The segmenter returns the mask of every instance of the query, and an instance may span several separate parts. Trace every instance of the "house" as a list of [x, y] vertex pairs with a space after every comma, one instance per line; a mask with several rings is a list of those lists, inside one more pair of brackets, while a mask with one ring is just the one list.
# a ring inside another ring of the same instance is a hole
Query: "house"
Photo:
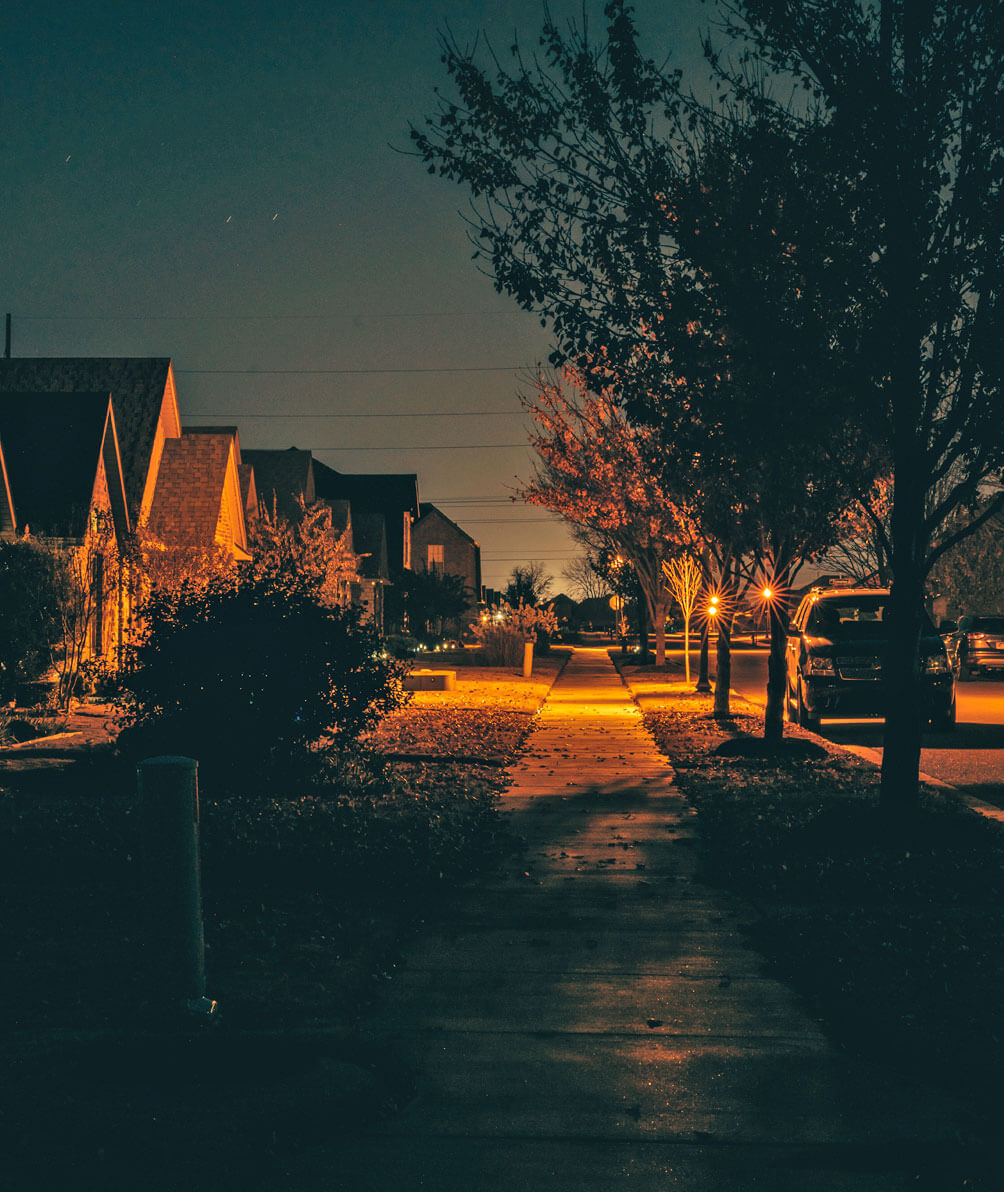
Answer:
[[235, 430], [198, 428], [165, 442], [158, 467], [150, 511], [145, 524], [147, 536], [166, 546], [202, 553], [220, 552], [227, 562], [250, 561], [245, 514], [245, 500], [239, 477], [239, 442]]
[[364, 608], [380, 630], [384, 629], [384, 589], [412, 565], [412, 529], [420, 514], [417, 474], [343, 474], [315, 459], [312, 465], [317, 498], [326, 502], [345, 501], [351, 506], [354, 548], [361, 557], [358, 582], [353, 601]]
[[380, 557], [381, 549], [378, 531], [367, 528], [366, 518], [355, 511], [348, 500], [320, 499], [315, 484], [315, 470], [318, 466], [309, 450], [289, 449], [257, 449], [244, 452], [244, 462], [252, 468], [254, 485], [262, 516], [295, 517], [301, 505], [308, 507], [324, 506], [328, 509], [332, 534], [343, 540], [351, 557], [365, 553], [369, 558], [359, 559], [337, 581], [336, 598], [339, 604], [352, 604], [363, 609], [367, 617], [382, 628], [382, 598], [378, 588], [385, 580], [372, 576], [372, 556]]
[[[462, 577], [472, 608], [476, 608], [482, 596], [480, 545], [472, 537], [433, 504], [421, 503], [420, 516], [412, 530], [412, 554], [414, 568]], [[454, 625], [452, 630], [457, 631], [460, 626]]]
[[363, 512], [383, 516], [385, 525], [389, 579], [392, 583], [396, 573], [412, 568], [412, 527], [420, 516], [417, 475], [413, 473], [403, 474], [349, 474], [341, 473], [314, 459], [314, 476], [317, 497], [326, 500], [347, 500], [352, 506], [355, 520]]
[[255, 488], [260, 507], [270, 514], [274, 510], [279, 516], [288, 517], [295, 515], [299, 499], [311, 506], [316, 500], [314, 473], [315, 462], [309, 450], [290, 448], [283, 450], [259, 449], [244, 451], [243, 460], [253, 471]]
[[[93, 576], [90, 585], [99, 611], [92, 630], [91, 652], [117, 662], [132, 629], [131, 618], [136, 595], [145, 579], [127, 558], [126, 537], [142, 544], [151, 537], [163, 548], [219, 551], [230, 561], [247, 559], [246, 507], [255, 489], [249, 470], [241, 479], [240, 447], [235, 428], [182, 428], [171, 362], [168, 358], [9, 358], [0, 360], [0, 416], [5, 426], [3, 499], [0, 503], [0, 532], [24, 533], [56, 545], [72, 543], [79, 554], [93, 551], [99, 524], [113, 528], [113, 544], [105, 533], [100, 549], [101, 584]], [[100, 446], [95, 445], [95, 428], [101, 425]], [[108, 596], [114, 572], [115, 600]]]
[[75, 660], [114, 651], [120, 657], [125, 633], [126, 600], [117, 559], [131, 528], [114, 409], [108, 393], [57, 394], [9, 391], [0, 394], [0, 473], [3, 483], [0, 504], [0, 535], [13, 538], [29, 535], [65, 555], [77, 573], [80, 595], [79, 606], [67, 611], [63, 646]]
[[179, 437], [182, 432], [171, 360], [164, 358], [72, 358], [0, 358], [0, 399], [9, 394], [99, 394], [110, 395], [116, 426], [130, 527], [134, 530], [143, 524], [151, 507], [159, 462], [166, 440]]

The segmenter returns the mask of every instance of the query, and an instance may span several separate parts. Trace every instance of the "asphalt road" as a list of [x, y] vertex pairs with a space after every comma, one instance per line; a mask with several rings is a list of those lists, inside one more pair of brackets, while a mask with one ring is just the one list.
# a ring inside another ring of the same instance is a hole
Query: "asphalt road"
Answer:
[[[958, 725], [952, 732], [929, 732], [925, 735], [920, 771], [975, 797], [1004, 808], [1004, 681], [982, 677], [957, 684]], [[851, 747], [877, 762], [881, 761], [882, 721], [822, 720], [821, 734], [833, 742]], [[732, 651], [732, 689], [745, 698], [763, 704], [765, 697], [767, 651], [740, 645]]]

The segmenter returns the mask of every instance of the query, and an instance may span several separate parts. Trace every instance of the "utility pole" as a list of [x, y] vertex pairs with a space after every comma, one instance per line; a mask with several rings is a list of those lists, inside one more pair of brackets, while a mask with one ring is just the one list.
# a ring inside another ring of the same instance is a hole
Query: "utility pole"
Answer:
[[11, 342], [12, 314], [8, 312], [5, 319], [5, 348], [4, 359], [11, 359]]

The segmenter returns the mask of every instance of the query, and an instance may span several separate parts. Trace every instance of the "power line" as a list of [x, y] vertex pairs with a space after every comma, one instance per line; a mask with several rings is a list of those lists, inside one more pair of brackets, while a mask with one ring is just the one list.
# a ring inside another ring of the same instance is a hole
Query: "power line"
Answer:
[[425, 446], [408, 445], [400, 446], [351, 447], [337, 446], [312, 446], [310, 450], [316, 452], [362, 452], [399, 451], [412, 452], [435, 451], [503, 449], [525, 448], [530, 445], [524, 443], [494, 444], [468, 444]]
[[528, 368], [526, 364], [503, 366], [480, 366], [460, 367], [456, 366], [411, 368], [350, 368], [308, 369], [298, 368], [276, 369], [176, 369], [174, 375], [233, 375], [256, 376], [287, 375], [367, 375], [388, 374], [392, 375], [517, 372]]
[[330, 413], [316, 414], [299, 412], [287, 414], [232, 412], [226, 413], [204, 413], [187, 415], [186, 420], [191, 418], [206, 419], [276, 419], [274, 420], [377, 418], [441, 418], [503, 416], [523, 416], [523, 411], [454, 411], [420, 412], [364, 413]]
[[108, 314], [102, 315], [51, 315], [13, 314], [18, 320], [29, 322], [47, 321], [52, 322], [82, 321], [103, 322], [210, 322], [315, 321], [336, 321], [343, 320], [378, 321], [402, 319], [428, 319], [447, 318], [451, 319], [508, 318], [524, 316], [527, 312], [518, 309], [509, 311], [408, 312], [367, 313], [358, 311], [303, 314], [222, 315], [218, 314], [167, 315]]

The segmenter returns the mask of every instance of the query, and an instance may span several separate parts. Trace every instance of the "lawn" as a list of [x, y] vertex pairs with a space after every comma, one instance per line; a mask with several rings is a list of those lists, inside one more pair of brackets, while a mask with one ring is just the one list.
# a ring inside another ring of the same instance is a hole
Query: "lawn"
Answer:
[[274, 1189], [281, 1186], [284, 1158], [301, 1147], [380, 1116], [411, 1095], [410, 1074], [370, 1028], [366, 1013], [374, 991], [393, 972], [402, 939], [447, 909], [457, 890], [513, 847], [495, 811], [495, 793], [562, 661], [561, 656], [538, 659], [531, 679], [495, 670], [463, 668], [453, 692], [421, 693], [384, 723], [369, 742], [385, 762], [355, 770], [341, 787], [326, 790], [200, 794], [208, 994], [220, 1003], [215, 1022], [195, 1025], [178, 1015], [166, 990], [154, 984], [145, 910], [144, 856], [134, 778], [101, 743], [97, 717], [80, 721], [91, 729], [78, 737], [7, 751], [0, 761], [0, 999], [5, 1022], [0, 1118], [5, 1185], [14, 1188]]
[[1004, 1055], [1000, 1000], [1004, 974], [1004, 829], [944, 790], [925, 790], [915, 818], [891, 831], [879, 808], [878, 768], [790, 725], [783, 750], [773, 754], [758, 749], [763, 711], [734, 698], [732, 721], [720, 724], [711, 717], [711, 696], [697, 694], [678, 677], [620, 663], [651, 731], [675, 768], [679, 788], [698, 810], [703, 880], [736, 891], [759, 912], [751, 937], [775, 974], [795, 987], [840, 1045], [940, 1081], [973, 1102], [973, 1143], [984, 1150], [989, 1170], [1000, 1158], [995, 1142], [1002, 1103], [1000, 1076]]

